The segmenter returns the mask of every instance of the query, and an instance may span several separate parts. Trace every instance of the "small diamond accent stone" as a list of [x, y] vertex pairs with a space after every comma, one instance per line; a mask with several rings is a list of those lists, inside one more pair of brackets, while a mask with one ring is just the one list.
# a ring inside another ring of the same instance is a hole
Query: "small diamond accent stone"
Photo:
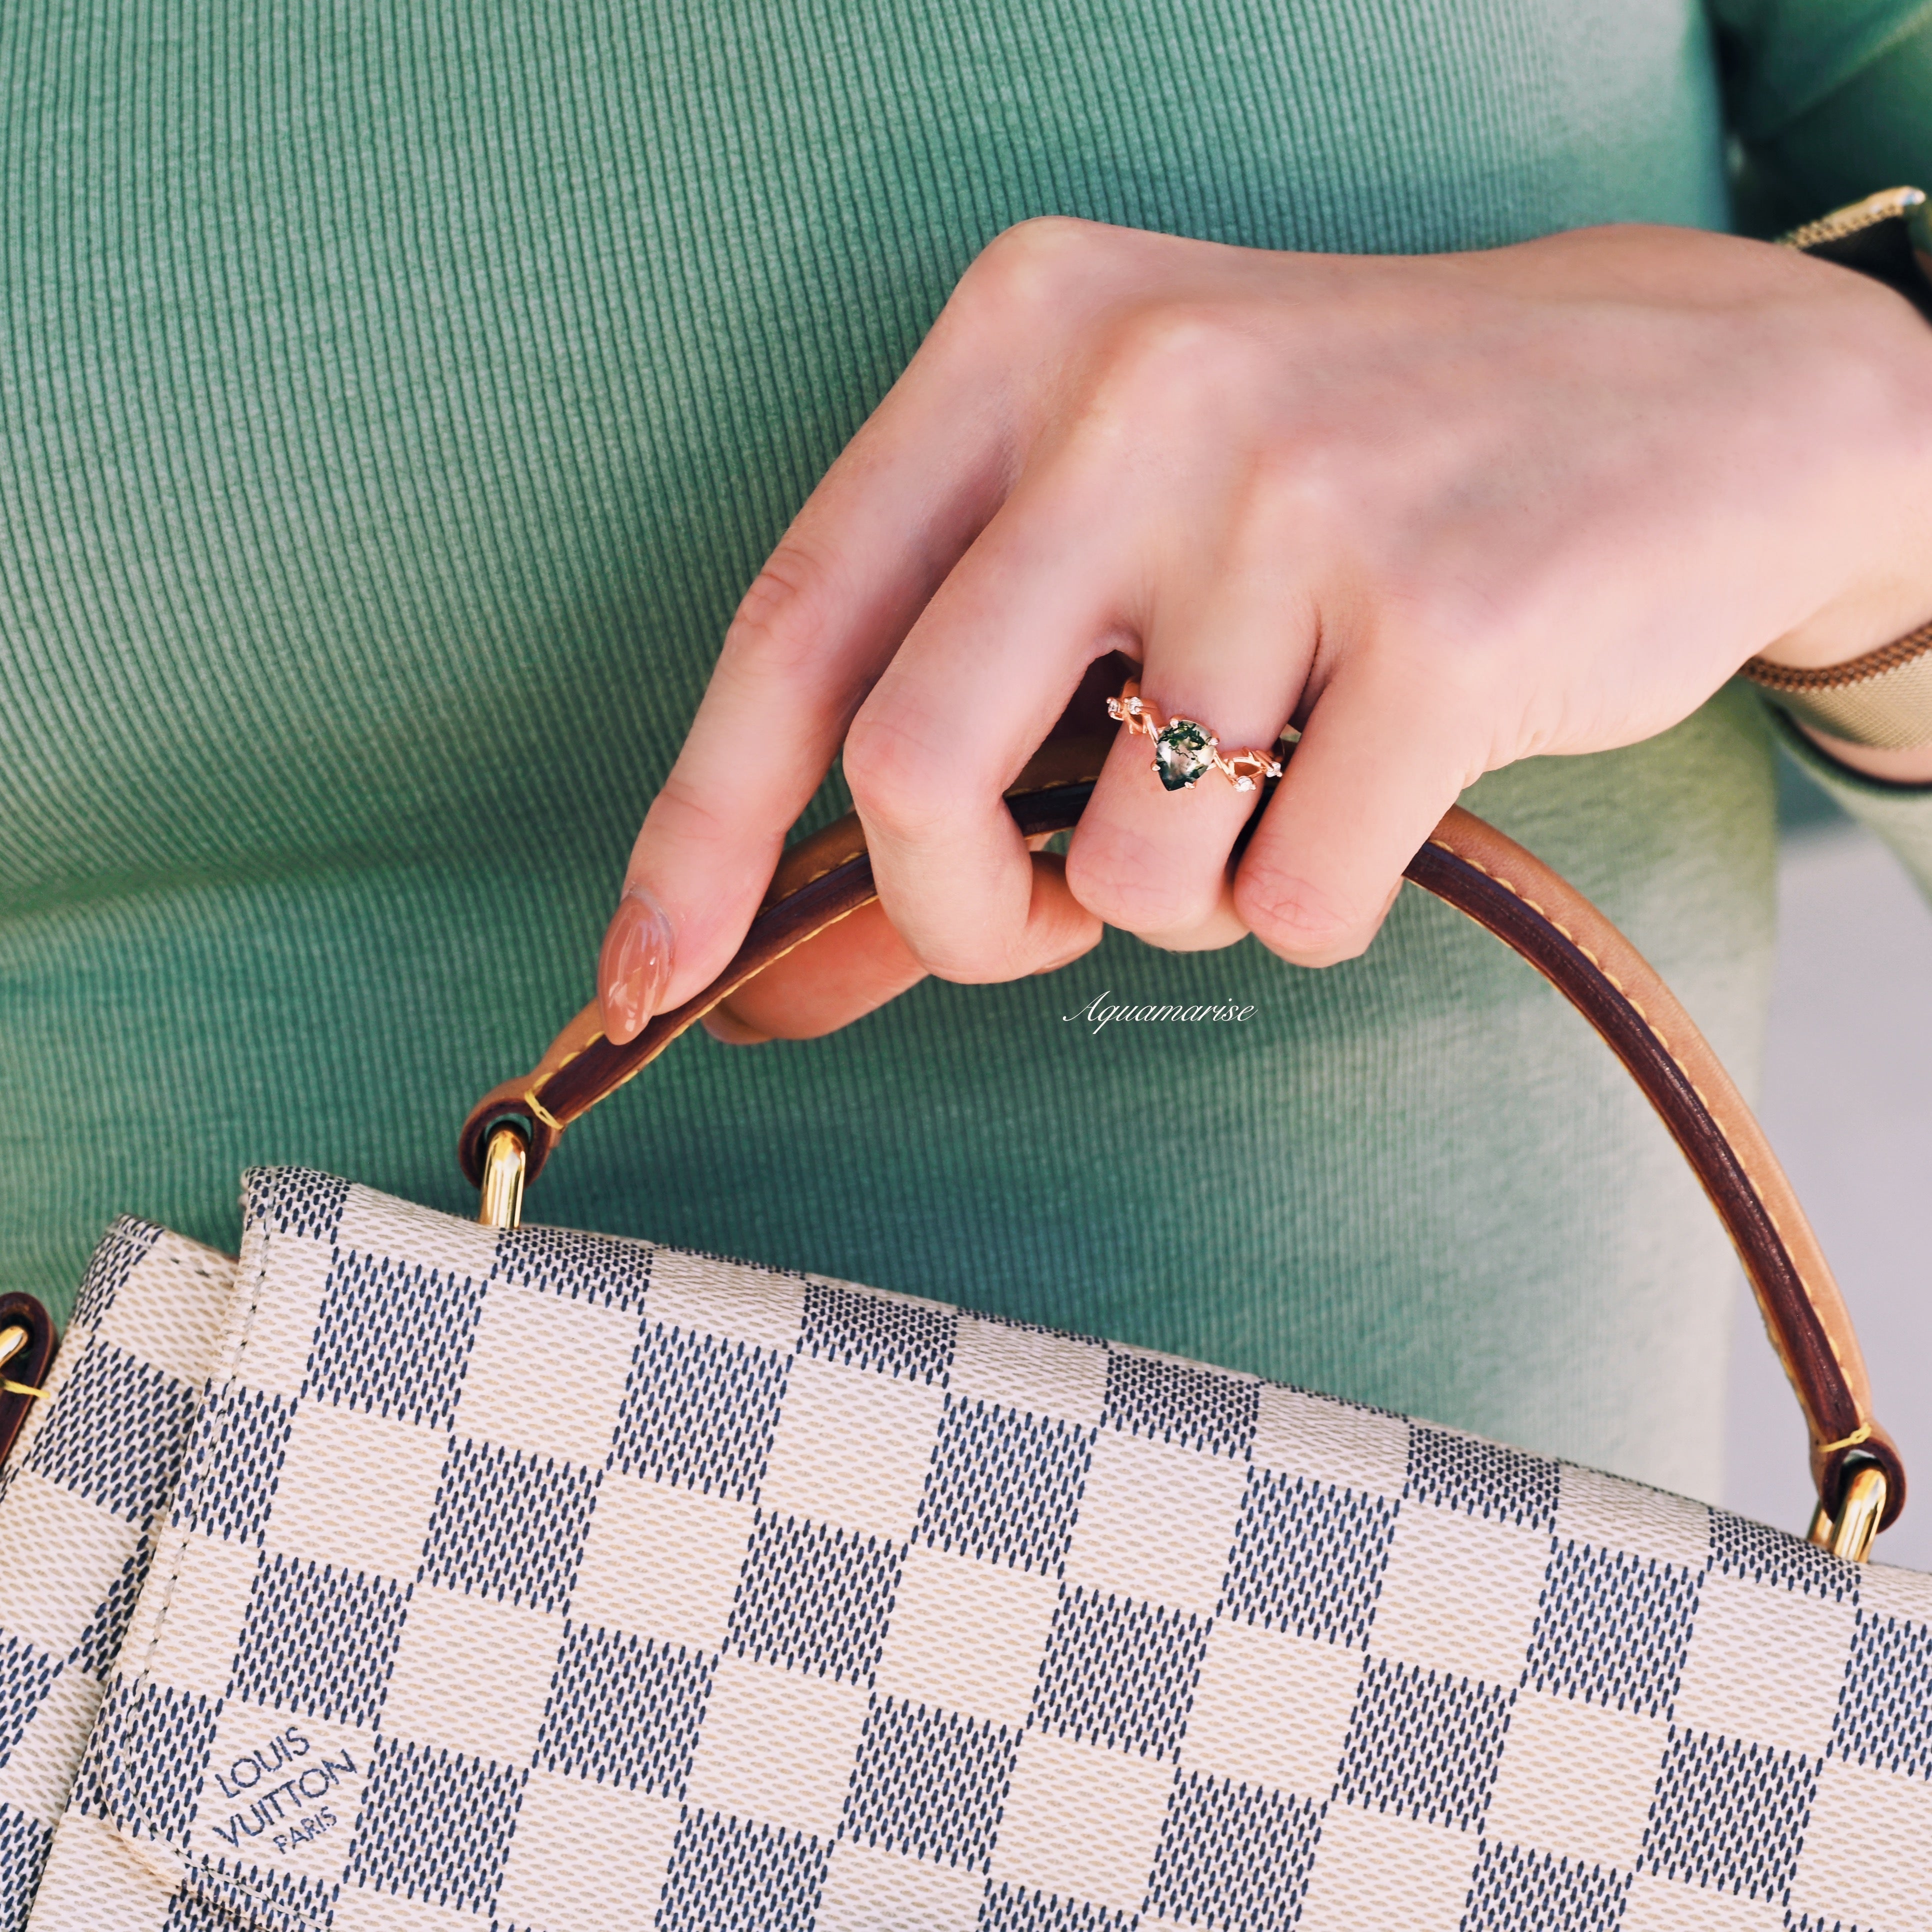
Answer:
[[1154, 769], [1165, 788], [1173, 790], [1191, 788], [1214, 764], [1214, 740], [1203, 726], [1193, 720], [1176, 717], [1156, 736]]

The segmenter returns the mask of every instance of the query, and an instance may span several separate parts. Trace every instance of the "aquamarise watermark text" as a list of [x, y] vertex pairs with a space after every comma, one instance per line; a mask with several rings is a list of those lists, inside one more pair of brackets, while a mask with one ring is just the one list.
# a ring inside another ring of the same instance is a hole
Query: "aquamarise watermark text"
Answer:
[[1064, 1022], [1085, 1020], [1095, 1035], [1112, 1022], [1188, 1024], [1246, 1022], [1256, 1010], [1256, 1006], [1226, 1000], [1210, 1004], [1141, 1004], [1115, 1002], [1111, 988], [1099, 994], [1087, 1007], [1061, 1016]]

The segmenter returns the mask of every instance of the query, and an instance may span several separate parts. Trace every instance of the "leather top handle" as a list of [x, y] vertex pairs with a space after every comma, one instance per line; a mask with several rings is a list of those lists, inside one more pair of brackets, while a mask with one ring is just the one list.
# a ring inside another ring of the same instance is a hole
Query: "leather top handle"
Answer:
[[[1905, 1472], [1896, 1447], [1873, 1416], [1867, 1370], [1841, 1294], [1796, 1197], [1754, 1116], [1712, 1049], [1655, 971], [1604, 915], [1539, 860], [1460, 807], [1452, 808], [1406, 870], [1406, 877], [1488, 928], [1546, 977], [1590, 1022], [1639, 1084], [1684, 1153], [1732, 1238], [1808, 1426], [1812, 1474], [1825, 1514], [1838, 1517], [1855, 1470], [1875, 1464], [1886, 1479], [1881, 1528], [1894, 1521], [1905, 1500]], [[606, 1040], [594, 1000], [565, 1027], [532, 1072], [495, 1088], [470, 1114], [458, 1144], [460, 1162], [472, 1184], [482, 1185], [486, 1140], [498, 1124], [518, 1121], [529, 1142], [524, 1177], [533, 1180], [565, 1127], [641, 1070], [692, 1024], [775, 961], [877, 898], [862, 828], [851, 814], [787, 851], [739, 952], [712, 985], [620, 1047]], [[1112, 742], [1106, 739], [1051, 741], [1028, 766], [1006, 800], [1019, 830], [1029, 837], [1066, 830], [1078, 822]]]

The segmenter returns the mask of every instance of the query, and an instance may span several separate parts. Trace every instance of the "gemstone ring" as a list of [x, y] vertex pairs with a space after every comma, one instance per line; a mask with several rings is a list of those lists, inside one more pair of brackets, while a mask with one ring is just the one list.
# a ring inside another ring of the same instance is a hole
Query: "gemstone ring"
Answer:
[[1107, 699], [1108, 716], [1125, 724], [1130, 734], [1148, 736], [1154, 741], [1155, 756], [1152, 768], [1165, 788], [1172, 792], [1190, 788], [1210, 770], [1219, 771], [1240, 793], [1252, 792], [1262, 778], [1280, 778], [1284, 768], [1281, 760], [1271, 753], [1250, 749], [1222, 754], [1216, 736], [1198, 721], [1178, 716], [1162, 722], [1156, 709], [1140, 695], [1138, 681], [1128, 680], [1119, 697]]

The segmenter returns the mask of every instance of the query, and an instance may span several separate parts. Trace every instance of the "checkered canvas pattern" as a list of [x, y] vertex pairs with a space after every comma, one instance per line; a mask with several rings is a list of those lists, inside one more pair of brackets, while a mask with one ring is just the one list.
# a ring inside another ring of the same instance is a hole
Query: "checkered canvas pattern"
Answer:
[[103, 1681], [118, 1651], [153, 1553], [154, 1534], [172, 1498], [200, 1398], [229, 1315], [235, 1263], [152, 1225], [124, 1218], [111, 1228], [94, 1256], [68, 1328], [46, 1379], [50, 1397], [33, 1407], [0, 1477], [0, 1932], [23, 1927], [100, 1700]]
[[838, 1283], [633, 1243], [532, 1228], [498, 1234], [304, 1172], [254, 1175], [236, 1312], [164, 1540], [96, 1725], [32, 1923], [47, 1932], [145, 1932], [242, 1924], [290, 1932], [686, 1932], [699, 1928], [1115, 1932], [1158, 1924], [1269, 1932], [1921, 1932], [1932, 1922], [1932, 1579], [1838, 1562], [1790, 1536], [1601, 1474], [1247, 1377]]

